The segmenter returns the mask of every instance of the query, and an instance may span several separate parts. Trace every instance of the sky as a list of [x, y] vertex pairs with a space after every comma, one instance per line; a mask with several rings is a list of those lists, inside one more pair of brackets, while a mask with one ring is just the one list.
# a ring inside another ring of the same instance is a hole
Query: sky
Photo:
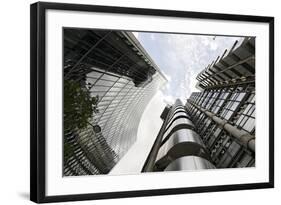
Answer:
[[242, 40], [238, 37], [198, 35], [176, 34], [141, 32], [133, 32], [133, 33], [167, 79], [168, 81], [165, 86], [158, 91], [147, 106], [142, 116], [138, 129], [137, 141], [111, 171], [110, 174], [135, 174], [139, 173], [153, 144], [162, 124], [160, 116], [165, 106], [168, 104], [172, 105], [178, 97], [184, 104], [192, 92], [198, 91], [195, 87], [197, 81], [196, 78], [197, 74], [207, 67], [214, 60], [223, 53], [225, 49], [230, 49], [236, 40]]
[[158, 33], [138, 32], [134, 32], [134, 34], [151, 57], [169, 81], [162, 90], [166, 103], [173, 104], [176, 99], [179, 98], [184, 101], [189, 97], [192, 92], [198, 91], [195, 87], [197, 74], [210, 64], [214, 60], [223, 53], [226, 48], [231, 48], [235, 41], [242, 39], [236, 37], [216, 36], [198, 35], [176, 34]]

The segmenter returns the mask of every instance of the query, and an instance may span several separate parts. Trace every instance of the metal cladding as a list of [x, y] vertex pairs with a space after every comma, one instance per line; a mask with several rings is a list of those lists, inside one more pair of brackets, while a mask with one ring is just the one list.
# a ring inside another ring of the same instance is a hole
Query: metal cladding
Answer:
[[[188, 156], [195, 156], [199, 158], [209, 159], [209, 155], [200, 137], [194, 130], [195, 127], [191, 121], [189, 116], [180, 100], [177, 100], [175, 104], [171, 109], [165, 120], [165, 125], [164, 132], [161, 138], [162, 138], [161, 143], [159, 147], [153, 170], [156, 171], [162, 171], [166, 169], [169, 165], [178, 159]], [[181, 160], [176, 162], [175, 162], [177, 167], [184, 167], [188, 169], [193, 169], [188, 165], [177, 165], [185, 162]]]
[[119, 160], [129, 149], [136, 140], [137, 136], [137, 130], [141, 116], [147, 104], [159, 88], [167, 81], [156, 65], [142, 47], [132, 33], [127, 32], [104, 30], [74, 29], [64, 28], [64, 80], [72, 80], [80, 83], [82, 87], [90, 91], [91, 96], [98, 96], [97, 112], [89, 122], [95, 127], [98, 125], [100, 132], [95, 132], [91, 126], [81, 130], [70, 130], [65, 133], [65, 143], [73, 153], [64, 163], [64, 175], [76, 175], [107, 174]]
[[161, 112], [160, 118], [163, 120], [165, 120], [169, 112], [171, 107], [170, 106], [166, 106], [162, 113]]
[[164, 133], [162, 142], [163, 143], [168, 140], [168, 139], [171, 135], [172, 134], [176, 131], [182, 129], [190, 129], [194, 128], [194, 126], [192, 122], [188, 119], [181, 117], [184, 115], [180, 115], [181, 118], [176, 118], [175, 120], [171, 119], [171, 121], [168, 125], [166, 130], [165, 131], [165, 135]]
[[157, 169], [161, 169], [166, 167], [167, 165], [175, 159], [179, 158], [179, 157], [192, 155], [193, 156], [199, 156], [205, 158], [209, 158], [208, 153], [199, 135], [193, 131], [188, 129], [180, 129], [182, 130], [178, 130], [172, 134], [169, 138], [161, 147], [158, 153], [155, 166], [156, 165]]
[[248, 37], [239, 42], [236, 42], [230, 50], [226, 52], [198, 75], [197, 78], [199, 80], [198, 85], [204, 91], [192, 93], [186, 104], [187, 110], [196, 128], [197, 133], [200, 135], [206, 147], [210, 152], [211, 160], [217, 168], [236, 167], [250, 167], [255, 166], [255, 38]]
[[184, 156], [186, 157], [182, 157], [175, 160], [166, 167], [164, 171], [173, 171], [190, 170], [209, 169], [215, 169], [216, 167], [209, 161], [203, 158], [195, 156]]

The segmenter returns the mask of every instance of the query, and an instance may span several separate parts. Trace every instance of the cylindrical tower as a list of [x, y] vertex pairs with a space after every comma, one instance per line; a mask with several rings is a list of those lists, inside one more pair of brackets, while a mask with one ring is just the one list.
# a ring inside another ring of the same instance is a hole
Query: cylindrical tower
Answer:
[[202, 140], [199, 135], [195, 132], [195, 128], [185, 108], [185, 107], [179, 99], [177, 99], [174, 105], [170, 107], [167, 113], [167, 106], [164, 110], [161, 116], [164, 121], [162, 127], [143, 170], [144, 172], [151, 171], [176, 171], [185, 170], [204, 169], [215, 168], [215, 166], [211, 163], [209, 154]]

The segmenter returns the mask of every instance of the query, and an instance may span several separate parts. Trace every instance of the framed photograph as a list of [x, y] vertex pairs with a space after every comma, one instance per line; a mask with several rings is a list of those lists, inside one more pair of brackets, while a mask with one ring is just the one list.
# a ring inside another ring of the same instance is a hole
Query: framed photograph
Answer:
[[38, 203], [176, 194], [266, 188], [274, 188], [274, 17], [221, 14], [196, 12], [72, 4], [39, 2], [31, 5], [31, 108], [30, 199]]

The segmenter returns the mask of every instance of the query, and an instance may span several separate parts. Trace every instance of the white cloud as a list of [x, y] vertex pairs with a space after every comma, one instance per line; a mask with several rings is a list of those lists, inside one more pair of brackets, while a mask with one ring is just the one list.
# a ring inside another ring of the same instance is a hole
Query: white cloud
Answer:
[[176, 100], [174, 96], [170, 95], [166, 95], [162, 93], [162, 98], [164, 103], [167, 104], [171, 105], [174, 104], [175, 100]]
[[214, 42], [211, 42], [210, 45], [210, 49], [213, 50], [217, 50], [218, 48], [218, 44]]
[[[174, 34], [142, 33], [142, 42], [147, 49], [148, 53], [152, 53], [149, 51], [155, 46], [154, 56], [158, 57], [156, 62], [159, 66], [162, 72], [164, 72], [169, 81], [163, 91], [166, 96], [172, 96], [175, 98], [182, 98], [180, 99], [188, 98], [193, 91], [198, 91], [195, 87], [197, 82], [196, 78], [197, 74], [220, 55], [221, 55], [226, 48], [230, 48], [233, 44], [239, 38], [233, 37], [214, 36], [194, 35]], [[166, 99], [172, 98], [170, 97]]]
[[151, 40], [155, 40], [155, 36], [152, 32], [150, 35]]

